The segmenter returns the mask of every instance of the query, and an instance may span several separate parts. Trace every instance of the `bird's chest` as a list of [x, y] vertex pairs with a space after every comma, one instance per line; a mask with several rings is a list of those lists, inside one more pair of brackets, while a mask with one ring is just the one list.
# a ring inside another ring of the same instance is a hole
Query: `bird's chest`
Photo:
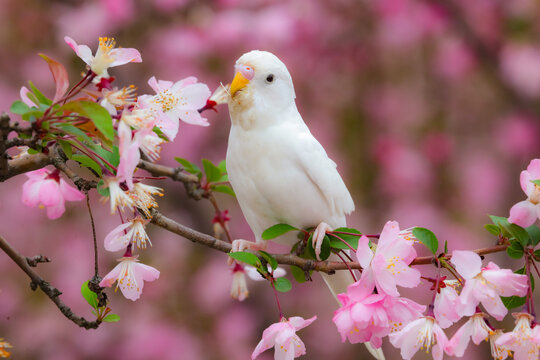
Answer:
[[230, 181], [244, 214], [250, 225], [265, 228], [280, 222], [284, 222], [297, 226], [310, 226], [314, 221], [311, 208], [314, 200], [320, 198], [320, 194], [312, 184], [293, 152], [290, 141], [294, 141], [294, 135], [290, 133], [286, 134], [269, 131], [265, 134], [251, 134], [244, 132], [239, 133], [231, 132], [227, 154], [227, 167]]

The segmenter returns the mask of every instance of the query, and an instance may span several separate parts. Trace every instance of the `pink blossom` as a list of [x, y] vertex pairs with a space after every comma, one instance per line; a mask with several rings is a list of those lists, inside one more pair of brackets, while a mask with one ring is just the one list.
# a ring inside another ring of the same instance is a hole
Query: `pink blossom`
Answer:
[[401, 349], [401, 356], [406, 360], [410, 360], [419, 349], [425, 349], [429, 351], [433, 345], [432, 353], [433, 359], [437, 360], [441, 360], [443, 356], [443, 352], [448, 342], [447, 337], [439, 325], [434, 318], [430, 316], [426, 316], [413, 321], [408, 324], [399, 331], [389, 335], [389, 339], [392, 345]]
[[125, 206], [130, 207], [135, 205], [134, 201], [127, 192], [123, 190], [117, 177], [104, 177], [104, 181], [106, 186], [109, 190], [110, 206], [110, 210], [111, 214], [114, 214], [117, 208], [123, 209]]
[[258, 344], [252, 354], [251, 358], [252, 360], [256, 358], [263, 352], [271, 347], [275, 347], [275, 360], [291, 360], [306, 353], [305, 345], [302, 341], [296, 334], [297, 331], [311, 324], [318, 317], [315, 316], [306, 320], [301, 317], [282, 318], [280, 322], [271, 325], [266, 329], [264, 330], [261, 341]]
[[530, 181], [540, 179], [540, 159], [533, 159], [528, 166], [526, 170], [522, 171], [520, 177], [520, 184], [522, 189], [527, 196], [527, 199], [517, 203], [510, 210], [510, 215], [508, 219], [509, 222], [525, 227], [531, 226], [540, 216], [540, 187]]
[[409, 299], [392, 297], [385, 294], [372, 294], [370, 287], [366, 287], [361, 280], [347, 287], [347, 293], [339, 294], [338, 298], [342, 305], [334, 314], [333, 321], [341, 335], [342, 343], [347, 339], [351, 344], [358, 343], [369, 342], [376, 348], [380, 348], [382, 344], [382, 338], [391, 332], [400, 329], [402, 325], [414, 319], [419, 318], [426, 307], [420, 305]]
[[465, 284], [457, 301], [456, 306], [458, 313], [463, 316], [470, 316], [474, 314], [477, 306], [481, 302], [487, 312], [498, 320], [502, 320], [507, 313], [507, 309], [501, 301], [500, 296], [525, 296], [528, 289], [528, 283], [526, 275], [514, 274], [510, 269], [501, 269], [491, 261], [487, 267], [482, 268], [482, 262], [479, 255], [471, 251], [455, 250], [452, 255], [451, 261], [455, 266], [460, 275], [466, 280]]
[[439, 292], [436, 294], [434, 304], [434, 315], [437, 320], [439, 324], [442, 328], [446, 328], [452, 325], [453, 323], [458, 321], [462, 317], [457, 313], [456, 306], [456, 302], [458, 298], [458, 295], [455, 288], [458, 284], [458, 280], [446, 280], [444, 282], [445, 286], [440, 288]]
[[136, 245], [139, 248], [146, 248], [147, 241], [151, 246], [152, 244], [145, 230], [145, 226], [148, 221], [139, 216], [123, 224], [121, 224], [111, 231], [104, 239], [104, 246], [106, 250], [111, 252], [123, 250], [130, 244]]
[[210, 125], [207, 120], [201, 116], [197, 110], [205, 106], [208, 98], [210, 97], [211, 93], [207, 85], [201, 83], [197, 83], [197, 79], [193, 77], [189, 77], [173, 84], [171, 81], [157, 80], [154, 76], [148, 80], [149, 84], [156, 93], [151, 99], [151, 104], [152, 108], [168, 116], [170, 120], [175, 122], [179, 119], [189, 124], [204, 126]]
[[139, 51], [133, 48], [114, 48], [115, 42], [113, 38], [103, 37], [99, 37], [99, 46], [94, 57], [88, 45], [78, 45], [71, 37], [65, 36], [64, 40], [75, 52], [90, 68], [97, 76], [107, 77], [109, 76], [107, 70], [109, 67], [113, 67], [125, 64], [131, 62], [143, 62]]
[[135, 257], [123, 257], [117, 261], [121, 262], [103, 278], [99, 285], [103, 287], [111, 287], [114, 282], [117, 282], [117, 288], [119, 287], [125, 297], [133, 301], [137, 300], [141, 295], [145, 281], [153, 281], [159, 278], [160, 272], [156, 269], [150, 266], [139, 263], [136, 255]]
[[120, 160], [117, 171], [117, 177], [120, 182], [126, 181], [128, 189], [133, 189], [133, 174], [140, 160], [140, 150], [139, 152], [140, 142], [139, 138], [132, 138], [132, 132], [130, 127], [126, 123], [121, 121], [118, 126], [119, 140], [119, 146]]
[[356, 254], [359, 262], [364, 269], [362, 273], [361, 279], [365, 286], [372, 289], [376, 287], [379, 293], [385, 293], [391, 296], [399, 296], [396, 285], [410, 288], [415, 287], [420, 283], [420, 272], [408, 266], [416, 256], [416, 252], [413, 246], [415, 241], [408, 240], [400, 234], [399, 224], [394, 221], [388, 221], [385, 225], [381, 233], [375, 252], [373, 252], [369, 246], [369, 240], [366, 236], [362, 236], [359, 240], [358, 248]]
[[487, 341], [493, 332], [486, 323], [485, 319], [485, 314], [481, 313], [476, 313], [464, 324], [461, 326], [448, 343], [445, 349], [448, 354], [459, 357], [462, 357], [471, 339], [476, 346], [485, 340]]
[[140, 182], [136, 182], [133, 187], [133, 190], [128, 193], [133, 202], [135, 206], [139, 208], [147, 217], [147, 218], [151, 218], [150, 210], [159, 206], [152, 195], [163, 196], [163, 189], [153, 186], [144, 184]]
[[507, 358], [511, 353], [511, 352], [506, 346], [497, 344], [498, 339], [503, 335], [503, 331], [500, 329], [496, 329], [491, 333], [489, 338], [490, 340], [490, 348], [492, 357], [497, 360], [503, 360]]
[[506, 80], [521, 93], [529, 97], [534, 97], [540, 94], [540, 69], [538, 66], [540, 59], [540, 49], [525, 43], [521, 44], [509, 43], [501, 50], [501, 71]]
[[529, 313], [516, 313], [512, 315], [516, 318], [516, 325], [513, 331], [504, 334], [499, 337], [496, 342], [496, 345], [504, 346], [508, 349], [514, 351], [514, 360], [538, 360], [540, 348], [539, 335], [539, 325], [537, 325], [531, 330], [531, 321], [533, 318]]
[[57, 219], [65, 212], [65, 201], [79, 201], [85, 198], [84, 194], [68, 184], [61, 178], [58, 170], [49, 171], [43, 168], [38, 170], [32, 171], [25, 174], [29, 179], [23, 184], [22, 201], [25, 205], [32, 207], [38, 206], [47, 208], [47, 215], [49, 219]]

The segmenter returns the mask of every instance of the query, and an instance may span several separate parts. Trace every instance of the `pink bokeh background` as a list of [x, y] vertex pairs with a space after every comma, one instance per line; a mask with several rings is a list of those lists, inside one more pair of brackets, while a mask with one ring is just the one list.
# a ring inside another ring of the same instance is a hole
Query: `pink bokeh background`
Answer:
[[[53, 83], [45, 63], [36, 55], [40, 51], [66, 64], [73, 84], [85, 67], [63, 40], [65, 34], [95, 49], [98, 36], [114, 36], [120, 46], [140, 49], [144, 61], [111, 70], [120, 85], [136, 84], [140, 94], [152, 92], [146, 83], [149, 76], [175, 81], [193, 74], [212, 89], [232, 79], [234, 60], [251, 49], [271, 50], [287, 64], [295, 84], [298, 106], [308, 126], [334, 159], [353, 196], [357, 209], [350, 217], [349, 224], [369, 233], [378, 233], [387, 219], [398, 220], [403, 228], [417, 225], [430, 228], [454, 250], [489, 246], [493, 240], [481, 226], [488, 222], [487, 214], [506, 216], [511, 205], [523, 198], [518, 180], [520, 172], [540, 151], [538, 108], [540, 93], [539, 5], [536, 1], [449, 0], [474, 35], [472, 42], [453, 12], [433, 1], [395, 0], [362, 1], [262, 0], [133, 0], [69, 1], [0, 0], [0, 110], [6, 111], [29, 79], [47, 94], [54, 94]], [[224, 254], [211, 251], [158, 228], [149, 226], [153, 247], [141, 253], [141, 261], [161, 270], [160, 280], [146, 284], [142, 298], [137, 303], [124, 299], [119, 292], [109, 291], [112, 309], [122, 317], [120, 323], [104, 324], [97, 330], [84, 330], [65, 319], [41, 291], [31, 292], [27, 276], [6, 256], [0, 253], [0, 335], [13, 345], [13, 359], [248, 359], [264, 328], [279, 319], [272, 292], [266, 284], [249, 282], [250, 296], [242, 304], [229, 298], [231, 276]], [[61, 220], [49, 221], [42, 210], [23, 207], [21, 197], [22, 175], [0, 185], [0, 234], [25, 255], [45, 254], [54, 261], [37, 267], [40, 274], [63, 292], [62, 299], [79, 314], [91, 319], [90, 309], [79, 292], [81, 284], [93, 275], [93, 249], [89, 219], [83, 203], [70, 203]], [[307, 359], [357, 359], [369, 356], [362, 345], [342, 344], [331, 318], [336, 305], [318, 275], [312, 283], [295, 285], [290, 293], [280, 295], [287, 316], [320, 317], [300, 334], [308, 349]], [[225, 105], [216, 113], [206, 113], [212, 126], [203, 129], [182, 123], [176, 142], [165, 146], [160, 163], [175, 166], [174, 155], [198, 162], [204, 157], [217, 162], [224, 160], [230, 123]], [[159, 205], [163, 214], [194, 228], [211, 234], [213, 212], [209, 202], [188, 200], [182, 185], [166, 181], [157, 183], [167, 190]], [[253, 238], [234, 198], [217, 194], [221, 207], [230, 209], [233, 238]], [[120, 221], [91, 193], [99, 243]], [[100, 249], [100, 272], [102, 276], [115, 265], [115, 255]], [[468, 358], [486, 358], [490, 348], [485, 343], [465, 353]], [[490, 258], [517, 269], [518, 264], [495, 254]], [[399, 357], [397, 350], [385, 342], [384, 348], [390, 359]], [[415, 291], [404, 293], [419, 301], [425, 300]], [[478, 42], [489, 50], [490, 58], [478, 50]], [[270, 350], [259, 358], [273, 359]], [[447, 330], [449, 337], [458, 328]], [[419, 285], [425, 291], [430, 284]]]

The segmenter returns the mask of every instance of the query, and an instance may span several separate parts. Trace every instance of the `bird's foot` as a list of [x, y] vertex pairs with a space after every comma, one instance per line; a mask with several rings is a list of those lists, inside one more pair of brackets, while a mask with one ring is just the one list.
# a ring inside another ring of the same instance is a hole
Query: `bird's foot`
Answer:
[[[265, 242], [254, 242], [242, 239], [235, 239], [237, 240], [233, 240], [232, 245], [231, 253], [234, 252], [241, 252], [247, 250], [259, 251], [260, 250], [265, 250], [266, 248], [267, 243]], [[233, 264], [235, 260], [229, 256], [228, 260], [228, 264], [231, 265]]]
[[321, 247], [326, 233], [332, 231], [332, 228], [327, 224], [323, 222], [321, 222], [316, 228], [313, 233], [312, 240], [312, 245], [315, 251], [316, 256], [318, 260], [322, 260], [320, 259]]

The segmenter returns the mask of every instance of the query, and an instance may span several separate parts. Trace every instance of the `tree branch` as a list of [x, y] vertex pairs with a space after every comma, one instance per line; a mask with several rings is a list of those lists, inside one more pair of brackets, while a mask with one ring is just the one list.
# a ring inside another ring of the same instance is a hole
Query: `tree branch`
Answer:
[[88, 329], [96, 329], [102, 323], [99, 320], [89, 321], [74, 314], [72, 310], [66, 305], [62, 301], [59, 297], [62, 293], [56, 288], [51, 285], [37, 274], [30, 266], [28, 258], [21, 255], [0, 235], [0, 248], [31, 278], [31, 287], [33, 291], [38, 287], [45, 293], [64, 315], [67, 318], [79, 326]]

